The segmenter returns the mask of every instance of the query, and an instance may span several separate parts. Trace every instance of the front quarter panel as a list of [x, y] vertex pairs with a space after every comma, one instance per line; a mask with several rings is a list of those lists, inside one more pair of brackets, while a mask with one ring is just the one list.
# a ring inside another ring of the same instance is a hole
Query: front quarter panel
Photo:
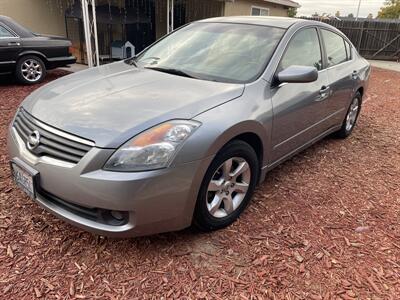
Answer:
[[262, 79], [246, 86], [242, 96], [236, 99], [216, 107], [200, 114], [193, 118], [203, 124], [200, 127], [186, 142], [171, 165], [178, 165], [187, 162], [202, 159], [214, 155], [227, 143], [238, 135], [246, 133], [254, 133], [259, 137], [263, 145], [263, 159], [262, 166], [265, 166], [269, 160], [268, 151], [269, 142], [272, 125], [272, 108], [271, 101], [266, 82]]

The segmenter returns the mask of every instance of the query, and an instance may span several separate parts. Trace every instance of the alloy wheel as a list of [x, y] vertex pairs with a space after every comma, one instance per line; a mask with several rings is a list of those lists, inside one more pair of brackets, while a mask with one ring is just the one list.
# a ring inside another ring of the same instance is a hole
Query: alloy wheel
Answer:
[[217, 169], [208, 185], [207, 194], [207, 209], [212, 216], [216, 218], [222, 218], [226, 217], [235, 211], [240, 205], [248, 192], [251, 176], [251, 170], [249, 164], [245, 159], [238, 157], [234, 157], [227, 160]]
[[34, 82], [39, 81], [41, 77], [43, 72], [41, 64], [36, 60], [32, 58], [29, 58], [22, 63], [21, 68], [21, 73], [24, 79], [30, 82]]
[[346, 131], [351, 131], [355, 124], [357, 117], [359, 109], [359, 100], [356, 98], [354, 98], [350, 106], [349, 112], [348, 113], [346, 117]]

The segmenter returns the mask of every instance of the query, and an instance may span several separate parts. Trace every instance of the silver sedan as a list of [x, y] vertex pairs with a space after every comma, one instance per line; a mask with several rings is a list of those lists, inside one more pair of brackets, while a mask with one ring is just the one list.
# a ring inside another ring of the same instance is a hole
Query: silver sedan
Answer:
[[30, 94], [18, 109], [9, 129], [8, 145], [13, 176], [17, 184], [35, 201], [50, 212], [79, 227], [104, 235], [120, 237], [144, 235], [181, 229], [193, 225], [205, 231], [223, 228], [235, 221], [248, 205], [257, 184], [263, 181], [268, 171], [315, 142], [329, 135], [345, 138], [352, 133], [360, 111], [370, 72], [370, 66], [358, 53], [347, 37], [331, 26], [318, 22], [287, 18], [251, 17], [228, 17], [203, 20], [189, 24], [158, 41], [134, 58], [76, 73], [52, 82]]

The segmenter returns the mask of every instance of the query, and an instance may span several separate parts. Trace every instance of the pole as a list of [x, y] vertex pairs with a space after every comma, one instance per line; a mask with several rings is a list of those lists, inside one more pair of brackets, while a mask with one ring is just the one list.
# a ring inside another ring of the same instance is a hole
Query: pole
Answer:
[[89, 22], [88, 9], [87, 0], [81, 0], [82, 8], [83, 25], [84, 29], [85, 38], [87, 54], [88, 66], [89, 68], [94, 66], [93, 65], [92, 51], [91, 42], [91, 37], [89, 29]]
[[360, 6], [361, 4], [361, 0], [359, 0], [357, 11], [356, 18], [357, 21], [359, 17]]
[[167, 0], [167, 34], [170, 33], [170, 0]]
[[93, 27], [93, 32], [95, 44], [95, 50], [96, 62], [96, 66], [99, 66], [99, 52], [98, 41], [97, 28], [96, 11], [96, 7], [95, 0], [92, 0], [92, 9]]
[[174, 0], [171, 0], [171, 29], [173, 32], [174, 28]]

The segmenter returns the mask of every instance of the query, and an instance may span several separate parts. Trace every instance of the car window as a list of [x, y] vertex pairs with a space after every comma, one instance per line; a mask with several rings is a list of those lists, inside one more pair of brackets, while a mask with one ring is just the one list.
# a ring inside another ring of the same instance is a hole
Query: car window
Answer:
[[351, 55], [351, 48], [350, 44], [346, 41], [344, 42], [345, 44], [347, 55], [347, 60], [351, 60], [352, 56]]
[[322, 29], [321, 31], [325, 45], [328, 61], [328, 66], [333, 66], [341, 63], [347, 60], [346, 48], [345, 47], [344, 39], [340, 36], [328, 30], [324, 30]]
[[7, 30], [7, 29], [0, 25], [0, 38], [14, 37], [14, 35]]
[[290, 42], [282, 59], [280, 65], [280, 71], [288, 67], [293, 65], [310, 66], [317, 68], [317, 70], [322, 70], [322, 58], [320, 45], [317, 30], [314, 28], [311, 28], [302, 30], [295, 35]]

